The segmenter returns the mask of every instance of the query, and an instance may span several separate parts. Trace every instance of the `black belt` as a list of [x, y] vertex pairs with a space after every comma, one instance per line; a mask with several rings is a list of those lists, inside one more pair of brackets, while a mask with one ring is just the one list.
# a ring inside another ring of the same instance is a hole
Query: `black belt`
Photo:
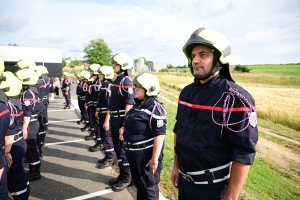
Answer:
[[129, 148], [132, 149], [142, 149], [150, 146], [153, 145], [153, 140], [140, 144], [128, 144], [128, 142], [124, 141], [124, 142], [123, 144], [125, 149], [129, 150]]
[[[230, 165], [222, 169], [210, 172], [212, 171], [208, 170], [203, 170], [204, 173], [195, 175], [187, 174], [181, 167], [181, 171], [180, 169], [179, 172], [184, 179], [193, 184], [211, 184], [215, 182], [213, 181], [215, 180], [222, 179], [226, 180], [225, 177], [229, 175], [230, 173], [231, 163]], [[214, 181], [217, 182], [219, 181]], [[199, 182], [197, 183], [194, 182]], [[199, 183], [200, 182], [202, 183]]]
[[23, 133], [21, 130], [20, 132], [14, 135], [14, 141], [16, 141], [20, 138], [23, 137]]
[[110, 114], [111, 117], [125, 117], [125, 110], [119, 110], [115, 111], [111, 111]]

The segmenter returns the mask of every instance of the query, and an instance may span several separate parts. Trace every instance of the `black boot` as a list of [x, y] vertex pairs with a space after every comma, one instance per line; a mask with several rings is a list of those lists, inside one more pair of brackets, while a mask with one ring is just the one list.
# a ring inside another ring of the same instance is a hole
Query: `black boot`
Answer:
[[93, 134], [89, 134], [91, 135], [85, 136], [85, 140], [91, 140], [96, 136]]
[[101, 150], [101, 143], [99, 142], [97, 142], [94, 146], [90, 146], [89, 149], [90, 152], [95, 152]]
[[89, 126], [87, 123], [86, 123], [84, 127], [80, 129], [82, 130], [80, 131], [86, 131]]
[[81, 118], [78, 122], [77, 120], [77, 124], [79, 124], [83, 123], [84, 120]]
[[132, 186], [133, 182], [132, 184], [132, 181], [126, 182], [119, 181], [119, 182], [113, 185], [112, 186], [112, 190], [116, 192], [124, 190], [127, 186], [128, 187]]
[[70, 109], [70, 105], [67, 105], [63, 108], [66, 109]]
[[96, 162], [101, 163], [105, 162], [106, 159], [110, 159], [106, 156], [104, 158], [100, 159]]
[[104, 162], [99, 164], [98, 167], [100, 169], [105, 168], [111, 166], [115, 165], [114, 164], [114, 162], [112, 158], [107, 158]]
[[27, 178], [28, 176], [28, 181], [33, 181], [37, 180], [41, 178], [41, 175], [39, 171], [33, 172], [30, 170], [26, 172]]
[[118, 178], [113, 178], [109, 180], [108, 184], [111, 186], [116, 184], [120, 181], [119, 180]]

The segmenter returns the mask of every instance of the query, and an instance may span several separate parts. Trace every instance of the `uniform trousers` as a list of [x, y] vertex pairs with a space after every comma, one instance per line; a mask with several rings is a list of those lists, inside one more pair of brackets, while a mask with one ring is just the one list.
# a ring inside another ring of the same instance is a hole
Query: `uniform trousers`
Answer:
[[105, 121], [105, 117], [99, 117], [99, 119], [96, 119], [96, 120], [97, 125], [96, 136], [98, 142], [98, 137], [100, 137], [103, 144], [105, 150], [104, 151], [106, 157], [110, 159], [112, 159], [114, 156], [114, 148], [112, 139], [111, 132], [110, 130], [106, 131], [103, 127], [104, 121]]
[[228, 181], [228, 180], [223, 181], [218, 183], [208, 184], [194, 184], [190, 183], [184, 179], [183, 179], [181, 175], [179, 175], [178, 186], [179, 190], [178, 197], [179, 200], [187, 200], [191, 199], [208, 200], [218, 200], [222, 199], [225, 192]]
[[150, 171], [148, 166], [147, 168], [146, 165], [151, 158], [152, 155], [148, 155], [150, 156], [145, 156], [139, 159], [128, 159], [130, 166], [131, 173], [133, 182], [137, 189], [137, 200], [158, 200], [159, 198], [159, 188], [158, 184], [160, 181], [160, 173], [162, 169], [162, 165], [161, 160], [163, 159], [159, 159], [159, 161], [157, 169], [155, 173], [153, 175]]
[[125, 150], [123, 146], [123, 141], [121, 140], [119, 140], [119, 129], [123, 126], [124, 118], [119, 119], [115, 119], [111, 118], [110, 123], [110, 128], [112, 136], [114, 148], [118, 161], [119, 169], [120, 169], [120, 173], [118, 177], [118, 180], [126, 183], [130, 181], [131, 181], [130, 167], [129, 164], [128, 160], [126, 156]]
[[[78, 105], [80, 110], [81, 116], [81, 120], [82, 118], [85, 122], [89, 122], [89, 118], [88, 113], [84, 106], [85, 102], [85, 100], [82, 100], [78, 98]], [[78, 97], [80, 97], [79, 95]]]
[[22, 139], [18, 141], [13, 143], [11, 150], [11, 153], [13, 161], [12, 165], [10, 166], [7, 174], [7, 178], [8, 190], [12, 197], [16, 200], [27, 200], [29, 196], [30, 192], [30, 188], [27, 176], [24, 170], [23, 161], [27, 147], [26, 141], [22, 138]]
[[6, 161], [4, 149], [1, 146], [0, 153], [0, 170], [4, 170], [2, 172], [2, 174], [0, 174], [0, 199], [8, 199], [8, 195], [7, 182], [7, 175], [8, 168], [7, 161]]
[[40, 154], [37, 145], [37, 133], [39, 128], [39, 124], [37, 120], [29, 123], [28, 130], [28, 137], [26, 141], [27, 143], [27, 148], [26, 152], [25, 157], [29, 163], [29, 167], [30, 171], [35, 172], [39, 172], [40, 170], [41, 163], [40, 160]]
[[91, 134], [95, 134], [96, 118], [95, 116], [96, 108], [95, 106], [89, 106], [88, 109], [89, 119], [90, 127], [92, 131], [91, 130]]
[[65, 102], [66, 100], [66, 106], [69, 106], [71, 103], [70, 90], [67, 92], [67, 95], [65, 94], [66, 92], [64, 92]]
[[40, 155], [41, 157], [42, 155], [42, 149], [43, 143], [40, 141], [44, 141], [44, 139], [46, 136], [46, 123], [48, 123], [48, 119], [47, 110], [48, 105], [46, 106], [45, 104], [41, 103], [40, 104], [40, 112], [38, 118], [39, 125], [39, 129], [37, 135], [37, 143]]

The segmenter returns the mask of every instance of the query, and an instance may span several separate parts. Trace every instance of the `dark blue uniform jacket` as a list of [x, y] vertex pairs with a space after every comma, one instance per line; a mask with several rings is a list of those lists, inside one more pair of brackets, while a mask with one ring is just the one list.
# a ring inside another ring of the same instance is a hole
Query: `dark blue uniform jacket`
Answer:
[[10, 115], [13, 119], [13, 123], [10, 125], [7, 133], [9, 133], [6, 135], [12, 135], [16, 134], [22, 130], [23, 116], [23, 112], [21, 103], [19, 98], [9, 98], [9, 100], [13, 105], [15, 108], [14, 110], [13, 108], [13, 113], [11, 108], [10, 113]]
[[[125, 118], [124, 127], [124, 131], [123, 135], [126, 142], [130, 142], [132, 144], [150, 139], [155, 137], [159, 135], [166, 135], [166, 130], [167, 116], [159, 112], [158, 109], [153, 109], [155, 105], [154, 101], [155, 102], [161, 104], [156, 98], [150, 97], [142, 104], [138, 103], [133, 106], [127, 113]], [[134, 151], [130, 151], [126, 153], [128, 158], [135, 159], [141, 158], [145, 155], [152, 155], [153, 148], [150, 148], [142, 150]], [[152, 111], [153, 111], [151, 122], [150, 122], [151, 115]], [[150, 123], [152, 124], [150, 129]], [[163, 152], [163, 147], [162, 150]]]
[[[212, 168], [224, 165], [234, 160], [246, 164], [252, 164], [256, 153], [255, 146], [258, 139], [258, 131], [257, 126], [249, 125], [243, 132], [234, 132], [224, 128], [221, 134], [222, 127], [215, 124], [212, 119], [212, 111], [213, 107], [221, 97], [224, 92], [228, 92], [230, 88], [235, 88], [255, 107], [255, 102], [251, 95], [244, 89], [236, 84], [226, 79], [220, 74], [215, 77], [211, 80], [204, 84], [197, 81], [185, 87], [180, 94], [177, 114], [176, 119], [177, 121], [174, 128], [174, 133], [178, 135], [175, 150], [180, 164], [183, 169], [188, 172], [198, 171]], [[213, 113], [215, 121], [221, 124], [223, 119], [222, 118], [222, 110], [226, 94], [216, 106]], [[248, 117], [246, 111], [238, 111], [236, 112], [231, 112], [229, 123], [238, 122]], [[248, 120], [229, 127], [234, 130], [240, 130], [247, 126]], [[242, 110], [243, 105], [236, 96], [233, 107], [237, 110]], [[232, 101], [231, 97], [230, 106]]]
[[30, 116], [34, 115], [38, 115], [40, 111], [39, 112], [40, 106], [39, 107], [40, 102], [38, 100], [38, 92], [36, 88], [30, 86], [29, 89], [24, 90], [20, 99], [20, 101], [23, 106], [24, 116], [30, 117]]
[[[135, 104], [134, 97], [135, 99], [135, 91], [129, 78], [125, 78], [126, 75], [122, 74], [116, 78], [111, 87], [111, 95], [109, 99], [109, 110], [111, 111], [124, 110], [126, 106], [126, 104], [133, 105]], [[120, 84], [123, 80], [123, 84], [120, 85]]]
[[[99, 92], [97, 105], [97, 109], [99, 109], [101, 111], [107, 111], [108, 105], [108, 101], [107, 101], [109, 97], [109, 90], [108, 92], [109, 87], [111, 84], [111, 82], [109, 81], [105, 81], [107, 82], [103, 82]], [[98, 117], [104, 118], [106, 115], [106, 113], [104, 112], [99, 112]]]
[[[5, 138], [7, 131], [9, 127], [10, 121], [10, 111], [7, 105], [6, 104], [7, 100], [8, 100], [4, 92], [0, 89], [0, 147], [2, 151], [2, 147], [4, 147], [5, 143]], [[1, 169], [4, 166], [0, 166]]]

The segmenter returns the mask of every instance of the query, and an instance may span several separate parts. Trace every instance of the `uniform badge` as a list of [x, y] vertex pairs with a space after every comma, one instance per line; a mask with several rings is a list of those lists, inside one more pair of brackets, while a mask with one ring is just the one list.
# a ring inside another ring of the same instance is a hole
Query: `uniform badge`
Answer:
[[29, 106], [30, 105], [30, 101], [29, 100], [25, 100], [24, 103], [25, 106]]
[[158, 128], [162, 127], [164, 123], [163, 124], [163, 120], [157, 120], [157, 126]]
[[133, 89], [132, 88], [128, 88], [128, 93], [131, 94], [133, 93]]
[[251, 112], [249, 119], [249, 122], [252, 127], [255, 127], [257, 124], [257, 113], [255, 112]]

